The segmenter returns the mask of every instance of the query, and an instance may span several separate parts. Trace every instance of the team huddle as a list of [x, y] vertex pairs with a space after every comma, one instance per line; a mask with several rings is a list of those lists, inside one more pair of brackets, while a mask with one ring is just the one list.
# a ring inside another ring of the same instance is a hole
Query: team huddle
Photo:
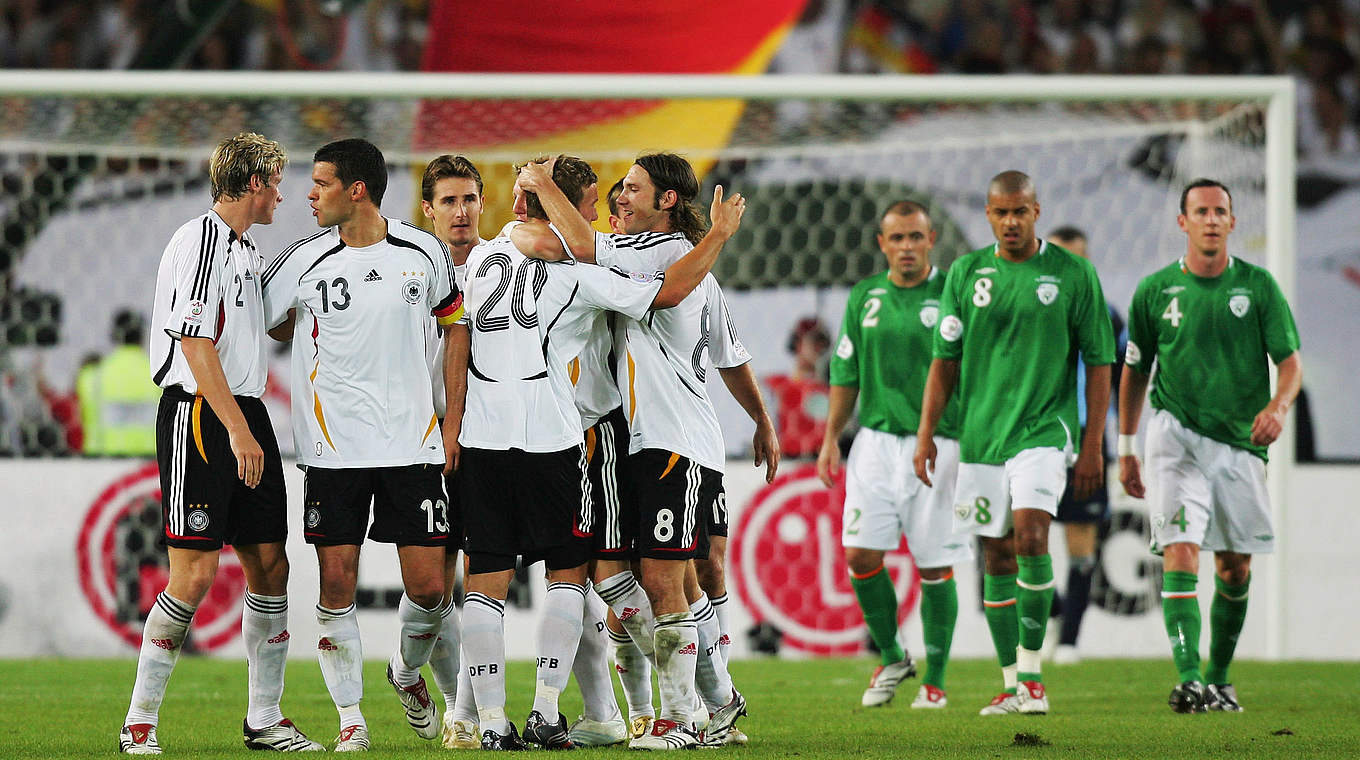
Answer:
[[[355, 605], [360, 549], [367, 539], [396, 545], [404, 588], [387, 676], [415, 733], [453, 748], [500, 750], [614, 745], [657, 751], [747, 742], [737, 722], [748, 706], [727, 670], [725, 448], [706, 383], [711, 368], [755, 423], [754, 460], [772, 482], [779, 463], [779, 442], [719, 284], [710, 271], [745, 213], [745, 198], [715, 188], [707, 222], [696, 204], [701, 186], [690, 163], [674, 153], [643, 154], [608, 192], [610, 234], [594, 230], [600, 182], [591, 165], [573, 156], [539, 157], [516, 168], [514, 217], [492, 241], [478, 236], [484, 186], [478, 169], [463, 156], [438, 156], [424, 170], [421, 206], [435, 233], [380, 213], [388, 173], [380, 150], [361, 138], [331, 142], [314, 153], [310, 202], [319, 230], [266, 261], [247, 229], [272, 222], [286, 157], [280, 145], [255, 133], [223, 140], [210, 160], [213, 209], [179, 228], [164, 251], [157, 281], [150, 369], [163, 393], [156, 430], [170, 575], [148, 616], [129, 710], [119, 736], [122, 752], [159, 755], [158, 710], [196, 608], [209, 591], [223, 544], [234, 546], [246, 578], [243, 627], [248, 664], [247, 748], [282, 751], [324, 751], [280, 712], [288, 644], [286, 505], [280, 452], [262, 402], [268, 337], [291, 343], [292, 430], [304, 481], [303, 537], [315, 547], [320, 573], [318, 663], [339, 717], [334, 751], [366, 751], [361, 639]], [[957, 260], [946, 275], [928, 261], [936, 234], [926, 207], [902, 200], [883, 213], [878, 240], [890, 268], [853, 289], [831, 367], [831, 411], [817, 469], [829, 485], [841, 466], [836, 439], [858, 406], [862, 427], [849, 454], [843, 540], [855, 594], [883, 659], [862, 699], [865, 706], [886, 705], [917, 666], [898, 640], [897, 600], [882, 559], [905, 534], [920, 572], [927, 667], [913, 707], [945, 708], [945, 672], [959, 604], [951, 567], [972, 558], [972, 535], [982, 539], [985, 613], [1003, 672], [1003, 690], [981, 713], [1048, 712], [1039, 660], [1054, 587], [1047, 532], [1066, 484], [1081, 499], [1102, 485], [1104, 414], [1078, 419], [1077, 357], [1085, 364], [1085, 409], [1108, 409], [1115, 341], [1099, 280], [1090, 263], [1034, 235], [1040, 206], [1030, 178], [1012, 170], [992, 179], [986, 207], [997, 242]], [[1135, 297], [1120, 399], [1120, 480], [1154, 506], [1154, 542], [1166, 559], [1165, 613], [1181, 681], [1170, 700], [1177, 711], [1241, 710], [1227, 670], [1245, 616], [1250, 554], [1271, 550], [1263, 458], [1299, 388], [1298, 337], [1287, 305], [1267, 272], [1226, 254], [1232, 219], [1227, 187], [1204, 179], [1185, 189], [1179, 221], [1191, 241], [1182, 261], [1142, 282]], [[533, 707], [519, 730], [506, 714], [504, 606], [516, 567], [542, 561], [548, 581], [538, 626]], [[1195, 585], [1200, 546], [1217, 553], [1210, 668], [1200, 673]], [[1147, 439], [1147, 487], [1132, 443], [1150, 377], [1154, 412]], [[583, 695], [583, 716], [570, 725], [557, 703], [573, 674]], [[441, 718], [420, 669], [428, 664], [446, 706]], [[1266, 355], [1280, 366], [1279, 390], [1271, 398]], [[625, 718], [615, 697], [610, 672], [617, 671], [627, 701]], [[461, 569], [467, 590], [459, 615], [453, 581]]]

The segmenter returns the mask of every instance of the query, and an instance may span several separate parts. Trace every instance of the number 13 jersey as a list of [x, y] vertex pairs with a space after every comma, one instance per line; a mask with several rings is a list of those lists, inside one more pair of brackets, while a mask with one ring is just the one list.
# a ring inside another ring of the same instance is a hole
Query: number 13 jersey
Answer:
[[444, 245], [432, 235], [399, 220], [387, 219], [387, 236], [375, 244], [361, 248], [348, 247], [340, 238], [338, 228], [330, 228], [290, 246], [269, 266], [264, 275], [265, 324], [273, 327], [285, 320], [288, 309], [295, 309], [292, 355], [292, 420], [299, 461], [301, 465], [328, 468], [392, 467], [423, 463], [443, 464], [444, 452], [433, 405], [426, 339], [431, 313], [445, 326], [462, 317], [462, 296], [453, 279], [453, 269]]

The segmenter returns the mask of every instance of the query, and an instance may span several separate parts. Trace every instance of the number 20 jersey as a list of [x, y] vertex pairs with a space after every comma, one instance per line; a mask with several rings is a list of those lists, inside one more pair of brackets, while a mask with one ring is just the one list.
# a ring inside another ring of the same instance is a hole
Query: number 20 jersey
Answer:
[[329, 228], [286, 249], [268, 268], [264, 276], [265, 324], [272, 327], [286, 319], [288, 309], [295, 309], [292, 355], [292, 422], [300, 465], [327, 468], [392, 467], [423, 463], [443, 464], [444, 452], [433, 405], [427, 350], [427, 331], [431, 313], [443, 324], [451, 324], [462, 317], [462, 296], [455, 283], [447, 250], [433, 235], [398, 220], [388, 218], [386, 238], [365, 248], [348, 247], [340, 238], [338, 228]]

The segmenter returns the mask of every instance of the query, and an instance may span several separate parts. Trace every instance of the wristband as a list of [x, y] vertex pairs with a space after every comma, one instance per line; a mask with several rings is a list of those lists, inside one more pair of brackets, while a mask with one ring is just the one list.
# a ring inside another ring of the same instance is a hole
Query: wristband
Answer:
[[1117, 439], [1117, 455], [1121, 458], [1127, 456], [1136, 456], [1135, 445], [1135, 436], [1130, 434], [1120, 434]]

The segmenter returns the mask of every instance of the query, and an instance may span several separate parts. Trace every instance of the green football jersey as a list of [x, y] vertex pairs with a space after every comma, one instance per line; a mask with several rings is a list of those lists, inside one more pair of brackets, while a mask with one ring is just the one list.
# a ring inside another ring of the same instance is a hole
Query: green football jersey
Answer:
[[1158, 367], [1152, 381], [1151, 406], [1171, 412], [1185, 427], [1209, 438], [1248, 450], [1265, 460], [1267, 447], [1251, 444], [1250, 433], [1255, 417], [1271, 399], [1268, 357], [1278, 363], [1293, 354], [1301, 345], [1292, 313], [1273, 277], [1265, 269], [1232, 257], [1221, 276], [1206, 279], [1190, 273], [1181, 260], [1142, 279], [1135, 293], [1129, 314], [1129, 339], [1125, 363], [1142, 373], [1151, 373], [1155, 359]]
[[941, 299], [940, 324], [934, 340], [934, 356], [960, 361], [960, 377], [956, 392], [962, 407], [961, 462], [1000, 465], [1023, 450], [1040, 447], [1080, 447], [1076, 379], [1078, 351], [1088, 366], [1109, 365], [1115, 360], [1115, 340], [1101, 285], [1091, 263], [1051, 243], [1042, 242], [1038, 253], [1021, 263], [1012, 262], [999, 254], [995, 244], [963, 256], [951, 266]]
[[[859, 421], [863, 427], [900, 436], [915, 435], [919, 425], [924, 389], [932, 357], [932, 340], [939, 314], [939, 299], [947, 277], [937, 268], [933, 268], [926, 280], [911, 288], [899, 287], [890, 280], [886, 271], [860, 281], [852, 289], [835, 351], [830, 362], [830, 384], [859, 388]], [[957, 438], [958, 404], [952, 399], [937, 428], [937, 435], [949, 438]]]

